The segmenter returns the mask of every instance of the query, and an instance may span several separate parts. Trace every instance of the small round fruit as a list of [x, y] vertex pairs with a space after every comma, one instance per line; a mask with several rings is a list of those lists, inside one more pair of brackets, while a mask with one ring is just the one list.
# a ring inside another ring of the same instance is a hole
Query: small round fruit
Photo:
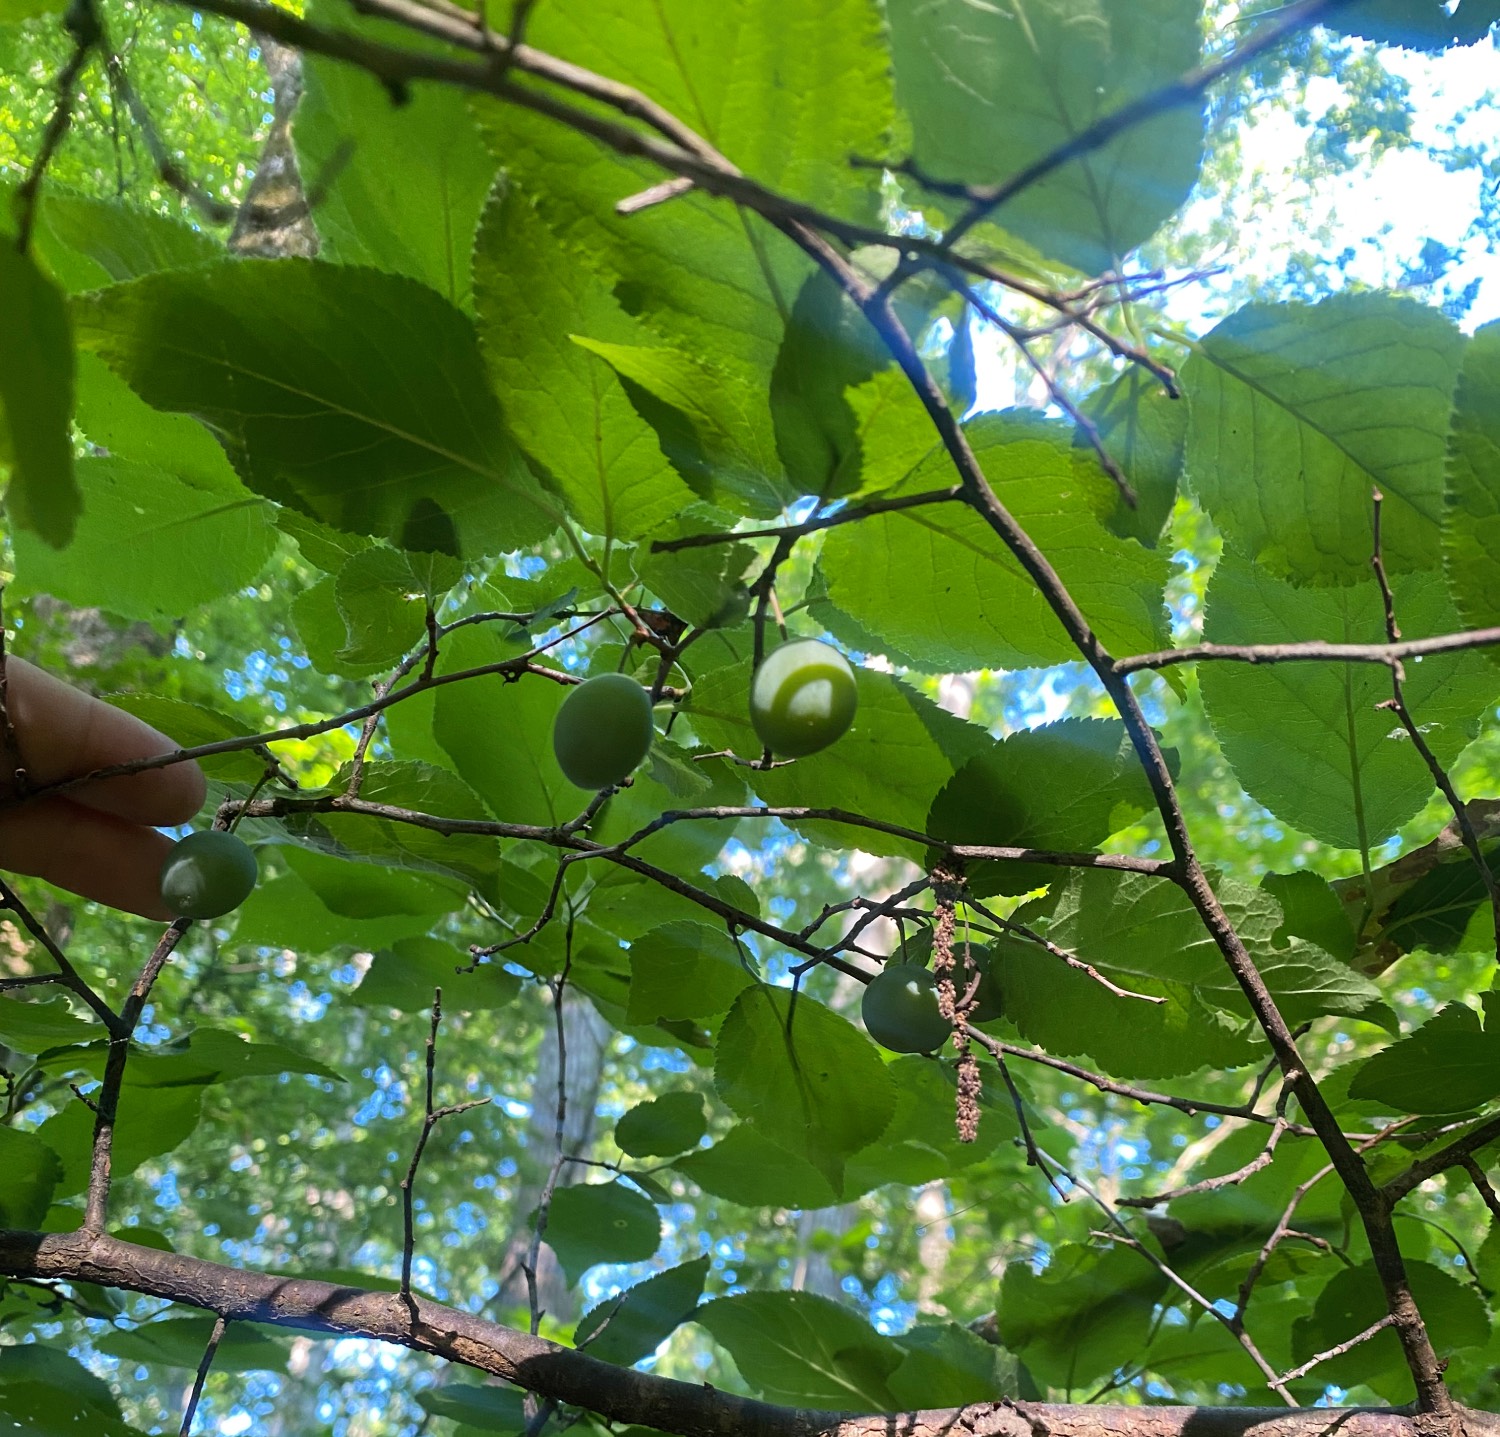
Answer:
[[259, 872], [254, 852], [234, 834], [216, 829], [192, 833], [177, 842], [169, 851], [161, 868], [160, 889], [163, 903], [175, 916], [198, 919], [218, 918], [238, 907], [253, 891]]
[[570, 692], [555, 716], [553, 740], [557, 761], [567, 779], [580, 788], [597, 790], [623, 782], [646, 756], [654, 736], [651, 702], [647, 690], [632, 677], [610, 672], [586, 680]]
[[842, 654], [822, 641], [807, 639], [787, 642], [765, 657], [755, 675], [751, 689], [750, 706], [752, 724], [763, 743], [775, 753], [792, 758], [806, 756], [829, 746], [845, 733], [854, 718], [857, 702], [857, 686], [853, 670]]
[[866, 1030], [875, 1041], [889, 1050], [902, 1053], [928, 1053], [941, 1046], [952, 1032], [951, 1026], [939, 1012], [936, 979], [927, 969], [911, 964], [891, 963], [865, 987], [861, 1005], [861, 1013]]

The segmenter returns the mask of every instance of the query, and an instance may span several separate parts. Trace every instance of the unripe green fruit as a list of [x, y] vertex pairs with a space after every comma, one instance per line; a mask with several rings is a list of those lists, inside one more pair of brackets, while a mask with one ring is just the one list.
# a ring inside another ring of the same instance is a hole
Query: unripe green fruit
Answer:
[[178, 841], [169, 851], [161, 869], [160, 888], [163, 903], [175, 916], [198, 919], [218, 918], [238, 907], [253, 891], [259, 874], [254, 852], [236, 835], [218, 829], [193, 833]]
[[941, 1046], [953, 1030], [939, 1012], [936, 979], [927, 969], [911, 964], [891, 963], [866, 986], [861, 1003], [861, 1015], [867, 1032], [880, 1045], [892, 1051], [904, 1053], [927, 1053]]
[[853, 670], [842, 654], [822, 641], [807, 639], [785, 643], [764, 658], [754, 677], [750, 698], [751, 721], [762, 742], [776, 754], [793, 758], [809, 755], [833, 743], [850, 727], [857, 706], [857, 686]]
[[[973, 1006], [965, 1018], [969, 1023], [982, 1024], [994, 1021], [1004, 1015], [1003, 990], [994, 970], [997, 959], [997, 949], [972, 943], [969, 952], [969, 960], [980, 975]], [[932, 931], [924, 928], [903, 943], [892, 963], [913, 964], [928, 968], [932, 959]], [[956, 997], [962, 1000], [972, 976], [964, 963], [962, 939], [956, 939], [953, 948]]]
[[623, 782], [646, 756], [654, 736], [651, 702], [647, 690], [632, 677], [611, 673], [594, 676], [572, 690], [560, 708], [554, 722], [553, 743], [557, 760], [567, 780], [581, 788], [597, 790]]

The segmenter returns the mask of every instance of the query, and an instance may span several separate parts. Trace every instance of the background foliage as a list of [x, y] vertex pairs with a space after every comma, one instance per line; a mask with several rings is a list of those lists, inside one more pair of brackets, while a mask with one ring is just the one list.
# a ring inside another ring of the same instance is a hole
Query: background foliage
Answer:
[[[1236, 1335], [1168, 1280], [1167, 1267], [1247, 1329], [1277, 1373], [1350, 1339], [1385, 1313], [1369, 1244], [1337, 1179], [1314, 1181], [1246, 1296], [1257, 1255], [1327, 1158], [1269, 1072], [1266, 1039], [1183, 894], [1142, 873], [975, 862], [960, 930], [1024, 922], [997, 940], [1008, 1076], [984, 1053], [977, 1140], [954, 1132], [957, 1060], [883, 1054], [857, 1026], [859, 977], [802, 961], [810, 944], [868, 976], [898, 933], [857, 915], [924, 877], [936, 841], [1167, 857], [1167, 836], [1114, 710], [1032, 582], [969, 506], [896, 509], [802, 535], [659, 551], [654, 541], [800, 524], [955, 483], [952, 467], [900, 373], [838, 289], [761, 217], [697, 191], [627, 216], [614, 207], [663, 176], [529, 110], [419, 83], [400, 106], [371, 74], [309, 56], [293, 132], [319, 258], [248, 259], [225, 244], [254, 174], [271, 174], [278, 98], [258, 40], [211, 13], [108, 0], [67, 142], [50, 158], [29, 256], [0, 257], [0, 451], [9, 472], [6, 620], [14, 650], [109, 696], [186, 745], [298, 731], [203, 759], [215, 807], [250, 801], [262, 885], [235, 916], [192, 929], [151, 994], [122, 1088], [110, 1227], [141, 1243], [257, 1269], [395, 1287], [434, 987], [443, 987], [437, 1101], [488, 1100], [436, 1125], [415, 1185], [417, 1289], [622, 1363], [791, 1404], [883, 1412], [1008, 1396], [1135, 1403], [1276, 1401]], [[1407, 639], [1497, 623], [1496, 331], [1464, 328], [1478, 292], [1463, 267], [1493, 241], [1494, 141], [1422, 140], [1412, 58], [1486, 40], [1493, 6], [1366, 3], [1229, 73], [1204, 104], [1161, 114], [1031, 188], [962, 242], [1022, 285], [907, 282], [899, 301], [996, 493], [1053, 563], [1104, 644], [1120, 655], [1190, 643], [1381, 642], [1387, 630], [1371, 556], [1371, 489], [1384, 493], [1382, 554]], [[1481, 875], [1459, 847], [1427, 848], [1454, 816], [1393, 714], [1383, 665], [1181, 665], [1134, 681], [1169, 756], [1197, 850], [1347, 1132], [1367, 1136], [1377, 1182], [1486, 1121], [1500, 1092], [1490, 1027], [1496, 934]], [[1242, 37], [1247, 16], [1183, 1], [1037, 5], [1025, 50], [1003, 6], [680, 0], [658, 8], [542, 0], [528, 41], [646, 90], [762, 183], [850, 222], [949, 233], [964, 204], [922, 178], [991, 184]], [[99, 1287], [8, 1282], [0, 1294], [0, 1414], [27, 1433], [174, 1431], [212, 1319]], [[407, 1351], [232, 1325], [218, 1349], [197, 1422], [228, 1434], [518, 1431], [546, 1414]], [[84, 1009], [45, 988], [1, 997], [0, 1227], [71, 1231], [80, 1222], [103, 1033]], [[766, 805], [849, 810], [905, 831], [723, 816], [666, 826], [629, 850], [669, 882], [516, 835], [452, 835], [319, 805], [337, 792], [440, 817], [557, 828], [586, 808], [551, 756], [551, 720], [572, 676], [621, 669], [656, 687], [659, 737], [648, 765], [592, 815], [588, 838], [618, 844], [670, 810]], [[1310, 187], [1424, 144], [1485, 194], [1463, 242], [1394, 256], [1372, 282], [1306, 203], [1289, 207], [1275, 260], [1239, 249], [1237, 229], [1268, 197], [1248, 127], [1278, 113], [1302, 125]], [[1415, 1190], [1394, 1218], [1414, 1292], [1460, 1401], [1493, 1404], [1495, 1245], [1484, 1148], [1478, 1181], [1456, 1166]], [[859, 663], [860, 716], [839, 745], [788, 767], [758, 768], [745, 704], [758, 624], [834, 639]], [[1404, 699], [1480, 825], [1490, 813], [1500, 669], [1469, 650], [1409, 664]], [[0, 163], [14, 188], [37, 157], [72, 41], [59, 13], [0, 0]], [[158, 932], [27, 880], [18, 889], [105, 997], [118, 1004]], [[1414, 1389], [1389, 1330], [1288, 1384], [1295, 1398], [1405, 1403]], [[48, 960], [6, 920], [0, 976], [34, 977]], [[409, 35], [320, 0], [309, 19], [402, 44]], [[353, 714], [399, 670], [417, 686], [367, 730]], [[1090, 330], [1046, 304], [1108, 270], [1124, 277], [1088, 291]], [[1104, 334], [1180, 374], [1181, 400], [1100, 341]], [[927, 887], [903, 895], [908, 929], [932, 916]], [[1249, 1167], [1240, 1182], [1148, 1201]]]

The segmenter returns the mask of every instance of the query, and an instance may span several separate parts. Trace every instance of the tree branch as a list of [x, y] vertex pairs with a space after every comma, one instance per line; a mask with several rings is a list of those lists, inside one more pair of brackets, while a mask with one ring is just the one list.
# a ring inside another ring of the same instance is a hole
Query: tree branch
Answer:
[[1354, 644], [1317, 641], [1261, 645], [1225, 645], [1206, 643], [1114, 659], [1114, 672], [1123, 675], [1144, 670], [1156, 670], [1180, 663], [1207, 661], [1227, 661], [1253, 664], [1318, 661], [1387, 664], [1398, 660], [1500, 645], [1500, 626], [1413, 640], [1381, 644]]
[[[979, 1437], [1369, 1437], [1426, 1437], [1422, 1423], [1399, 1409], [1287, 1409], [1089, 1406], [998, 1401], [939, 1411], [867, 1416], [782, 1407], [734, 1395], [704, 1384], [682, 1382], [626, 1368], [418, 1297], [415, 1324], [399, 1294], [243, 1270], [181, 1254], [157, 1251], [103, 1235], [0, 1232], [0, 1273], [17, 1277], [90, 1282], [204, 1308], [230, 1321], [257, 1321], [313, 1333], [356, 1336], [385, 1341], [473, 1367], [560, 1403], [578, 1406], [623, 1423], [641, 1423], [681, 1437], [720, 1437], [729, 1432], [765, 1437], [950, 1437], [958, 1430]], [[1500, 1435], [1500, 1417], [1465, 1410], [1457, 1415], [1471, 1437]]]

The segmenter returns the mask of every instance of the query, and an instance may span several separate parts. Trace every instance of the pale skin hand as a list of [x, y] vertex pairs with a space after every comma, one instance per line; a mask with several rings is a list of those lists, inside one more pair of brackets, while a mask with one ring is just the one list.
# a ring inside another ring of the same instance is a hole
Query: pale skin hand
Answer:
[[[160, 901], [158, 872], [173, 841], [153, 829], [187, 822], [198, 812], [206, 796], [205, 780], [196, 763], [187, 762], [88, 785], [0, 813], [0, 868], [38, 877], [76, 894], [143, 917], [164, 921], [171, 917]], [[30, 785], [36, 787], [108, 766], [170, 752], [178, 745], [136, 718], [62, 682], [23, 660], [7, 658], [8, 710]], [[0, 770], [0, 794], [13, 791], [14, 754]]]

